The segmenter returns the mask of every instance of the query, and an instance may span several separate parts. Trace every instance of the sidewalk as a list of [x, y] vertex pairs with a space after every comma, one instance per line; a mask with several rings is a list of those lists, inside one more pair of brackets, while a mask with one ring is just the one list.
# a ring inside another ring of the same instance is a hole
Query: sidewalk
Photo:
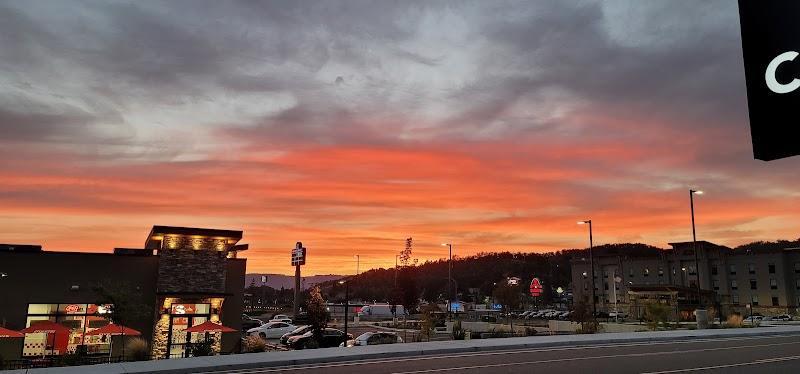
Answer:
[[278, 352], [272, 352], [150, 361], [56, 368], [5, 371], [1, 374], [19, 374], [24, 373], [37, 374], [58, 373], [73, 374], [84, 373], [88, 374], [99, 373], [117, 374], [128, 373], [195, 373], [209, 371], [281, 366], [385, 358], [393, 358], [441, 354], [499, 350], [564, 346], [638, 342], [756, 336], [789, 335], [800, 334], [800, 326], [775, 326], [767, 327], [735, 329], [681, 330], [675, 331], [573, 335], [536, 336], [512, 338], [457, 341], [426, 342], [349, 348], [339, 348]]

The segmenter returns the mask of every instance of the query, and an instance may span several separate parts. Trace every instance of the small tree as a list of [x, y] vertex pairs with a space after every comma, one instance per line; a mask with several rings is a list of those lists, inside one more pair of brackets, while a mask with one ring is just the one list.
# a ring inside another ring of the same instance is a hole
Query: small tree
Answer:
[[418, 290], [416, 275], [417, 271], [415, 267], [409, 266], [402, 269], [398, 277], [398, 286], [400, 294], [400, 302], [404, 307], [407, 313], [409, 313], [416, 308], [419, 298], [419, 288]]
[[584, 300], [579, 300], [574, 306], [573, 310], [572, 319], [576, 322], [580, 323], [581, 327], [580, 332], [583, 333], [593, 333], [597, 332], [599, 328], [599, 324], [596, 319], [593, 315], [588, 303]]
[[499, 282], [493, 292], [493, 296], [496, 301], [502, 305], [502, 310], [505, 315], [509, 315], [511, 311], [519, 306], [522, 298], [521, 287], [518, 285], [511, 285], [504, 281], [503, 282]]
[[435, 303], [430, 303], [422, 308], [421, 313], [421, 329], [420, 334], [429, 340], [438, 322], [436, 313], [441, 311]]
[[319, 286], [314, 286], [309, 291], [309, 295], [307, 305], [307, 309], [309, 324], [312, 328], [313, 333], [316, 341], [320, 340], [322, 336], [322, 330], [327, 326], [328, 316], [328, 311], [327, 313], [325, 302], [322, 297]]
[[668, 328], [668, 319], [670, 311], [669, 306], [661, 303], [651, 303], [647, 304], [645, 312], [645, 318], [648, 322], [648, 326], [653, 330], [657, 330], [660, 323], [663, 328]]

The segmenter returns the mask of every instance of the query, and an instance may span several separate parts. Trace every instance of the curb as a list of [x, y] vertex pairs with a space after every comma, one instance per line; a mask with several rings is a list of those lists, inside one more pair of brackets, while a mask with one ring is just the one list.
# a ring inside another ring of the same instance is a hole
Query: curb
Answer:
[[[112, 374], [135, 373], [179, 374], [192, 373], [211, 373], [228, 370], [267, 369], [289, 366], [331, 363], [340, 363], [376, 359], [420, 357], [448, 354], [518, 350], [522, 349], [556, 347], [582, 347], [596, 345], [619, 343], [636, 343], [682, 341], [702, 339], [754, 337], [767, 337], [800, 335], [800, 329], [772, 331], [766, 330], [750, 332], [693, 334], [674, 336], [658, 336], [636, 337], [628, 334], [611, 337], [601, 338], [602, 334], [597, 334], [598, 339], [592, 340], [537, 341], [481, 346], [464, 346], [464, 341], [455, 341], [452, 347], [432, 347], [427, 349], [423, 346], [416, 346], [403, 350], [407, 344], [386, 346], [387, 349], [398, 349], [397, 351], [365, 352], [358, 354], [339, 354], [333, 350], [321, 350], [322, 357], [296, 358], [274, 358], [275, 352], [168, 360], [94, 365], [86, 366], [6, 371], [10, 374], [25, 373], [107, 373]], [[157, 365], [173, 366], [161, 368], [153, 367]]]

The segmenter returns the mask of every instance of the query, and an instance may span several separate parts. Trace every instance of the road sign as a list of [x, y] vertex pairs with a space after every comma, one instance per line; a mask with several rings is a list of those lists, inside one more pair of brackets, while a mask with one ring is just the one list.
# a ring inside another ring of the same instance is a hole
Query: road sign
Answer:
[[797, 120], [798, 109], [800, 105], [800, 49], [800, 2], [780, 0], [739, 0], [739, 9], [748, 105], [754, 157], [766, 161], [793, 156], [800, 155], [800, 125]]
[[302, 246], [302, 242], [297, 242], [296, 247], [292, 250], [291, 265], [294, 266], [305, 265], [306, 259], [306, 248]]
[[536, 297], [538, 297], [542, 295], [542, 291], [543, 289], [541, 283], [538, 278], [533, 278], [533, 279], [530, 286], [530, 292], [531, 296]]

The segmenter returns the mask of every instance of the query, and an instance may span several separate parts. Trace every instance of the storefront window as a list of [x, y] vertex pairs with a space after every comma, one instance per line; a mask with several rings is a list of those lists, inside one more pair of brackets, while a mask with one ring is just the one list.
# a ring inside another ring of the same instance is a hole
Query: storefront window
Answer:
[[170, 305], [170, 317], [171, 321], [170, 325], [169, 354], [171, 358], [180, 357], [184, 357], [186, 352], [186, 344], [200, 342], [205, 338], [204, 334], [192, 333], [187, 334], [185, 330], [190, 327], [198, 325], [206, 321], [210, 318], [210, 304], [197, 304], [178, 303]]
[[86, 333], [109, 323], [106, 315], [110, 309], [109, 305], [86, 304], [72, 304], [29, 304], [26, 326], [30, 326], [37, 321], [46, 320], [58, 323], [68, 329], [69, 333], [40, 333], [26, 334], [23, 349], [23, 356], [61, 355], [76, 352], [79, 346], [84, 345], [88, 353], [107, 353], [110, 346], [107, 336], [85, 336]]

